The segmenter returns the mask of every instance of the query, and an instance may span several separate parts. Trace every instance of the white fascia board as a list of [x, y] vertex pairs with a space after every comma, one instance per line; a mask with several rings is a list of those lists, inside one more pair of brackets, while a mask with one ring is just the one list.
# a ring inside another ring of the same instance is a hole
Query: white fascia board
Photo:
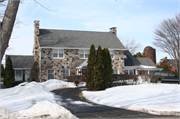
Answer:
[[157, 70], [161, 71], [163, 69], [161, 68], [140, 68], [136, 70]]
[[125, 66], [124, 69], [137, 69], [139, 67], [137, 66]]
[[[91, 48], [85, 48], [71, 47], [38, 47], [41, 48], [46, 48], [59, 49], [76, 49], [89, 50]], [[128, 49], [123, 49], [111, 48], [107, 48], [110, 50], [123, 50], [124, 51]], [[97, 50], [99, 48], [94, 48]], [[102, 49], [103, 49], [103, 48], [102, 47]]]

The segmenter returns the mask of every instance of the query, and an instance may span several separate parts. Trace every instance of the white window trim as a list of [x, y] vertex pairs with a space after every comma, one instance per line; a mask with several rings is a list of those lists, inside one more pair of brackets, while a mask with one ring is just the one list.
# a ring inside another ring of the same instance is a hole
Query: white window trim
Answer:
[[55, 78], [55, 70], [53, 69], [48, 69], [47, 71], [47, 80], [49, 80], [49, 76], [48, 75], [49, 75], [48, 70], [53, 70], [54, 72], [54, 80]]
[[[69, 70], [69, 73], [68, 76], [70, 76], [70, 69], [63, 69], [63, 70]], [[64, 79], [63, 76], [65, 76], [62, 74], [62, 78]], [[63, 72], [62, 72], [63, 73]]]
[[113, 69], [113, 73], [114, 75], [114, 70], [117, 70], [117, 74], [119, 74], [119, 69]]
[[16, 70], [21, 70], [21, 81], [23, 81], [23, 70], [21, 69], [15, 69], [15, 82], [17, 78], [16, 75]]
[[[84, 57], [82, 58], [80, 58], [80, 52], [79, 54], [79, 59], [87, 59], [89, 58], [85, 58], [85, 51], [87, 51], [87, 49], [79, 49], [79, 52], [80, 50], [84, 52]], [[89, 53], [90, 55], [90, 51], [88, 49]]]
[[[53, 48], [52, 51], [52, 55], [53, 59], [64, 59], [64, 49], [58, 48]], [[58, 57], [53, 57], [53, 50], [58, 50]], [[63, 50], [63, 57], [59, 57], [59, 50]]]
[[111, 51], [113, 51], [113, 58], [110, 59], [114, 59], [114, 50], [109, 50], [110, 55], [111, 57]]
[[132, 70], [133, 71], [133, 75], [134, 73], [134, 69], [124, 69], [128, 71], [128, 74], [130, 74], [130, 70]]

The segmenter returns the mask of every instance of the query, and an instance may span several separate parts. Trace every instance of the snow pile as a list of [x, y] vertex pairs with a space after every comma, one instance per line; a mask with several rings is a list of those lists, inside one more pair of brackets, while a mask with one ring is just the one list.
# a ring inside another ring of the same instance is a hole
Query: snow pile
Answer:
[[18, 118], [34, 118], [47, 116], [49, 118], [74, 118], [76, 119], [77, 118], [73, 115], [67, 110], [56, 103], [56, 99], [57, 100], [53, 94], [54, 93], [49, 92], [49, 87], [51, 90], [51, 86], [47, 87], [45, 86], [41, 83], [31, 82], [32, 83], [27, 83], [21, 84], [15, 87], [6, 89], [1, 89], [0, 92], [0, 118], [13, 118], [11, 119]]
[[[56, 90], [56, 89], [69, 88], [76, 88], [77, 86], [72, 82], [67, 82], [60, 80], [56, 79], [53, 79], [49, 80], [45, 81], [47, 82], [42, 82], [41, 84], [48, 88], [49, 91]], [[83, 82], [81, 82], [78, 86], [79, 87], [84, 86], [87, 84]]]
[[180, 115], [180, 85], [172, 84], [143, 84], [139, 85], [119, 86], [111, 88], [110, 88], [103, 91], [82, 91], [83, 96], [87, 99], [91, 101], [96, 103], [114, 107], [123, 108], [131, 110], [142, 111], [148, 113], [158, 114], [175, 115]]

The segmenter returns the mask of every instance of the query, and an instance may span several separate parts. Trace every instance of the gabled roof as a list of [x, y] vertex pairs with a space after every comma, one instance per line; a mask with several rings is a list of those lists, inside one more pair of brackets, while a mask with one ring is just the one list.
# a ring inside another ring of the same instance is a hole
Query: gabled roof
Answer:
[[125, 66], [139, 66], [141, 64], [137, 58], [133, 57], [129, 50], [125, 50], [127, 51], [124, 51], [124, 55], [126, 56], [125, 61]]
[[13, 68], [32, 68], [32, 66], [34, 62], [34, 56], [21, 55], [6, 55], [6, 60], [8, 56], [10, 56], [12, 62]]
[[97, 49], [100, 44], [102, 48], [118, 49], [125, 50], [125, 48], [118, 38], [117, 38], [116, 34], [114, 34], [111, 32], [100, 32], [84, 31], [66, 30], [61, 30], [43, 29], [39, 29], [40, 31], [40, 35], [38, 35], [39, 43], [40, 43], [40, 47], [61, 47], [78, 48], [90, 48], [90, 47], [93, 43]]
[[137, 58], [139, 61], [141, 65], [152, 66], [156, 66], [154, 62], [149, 58]]

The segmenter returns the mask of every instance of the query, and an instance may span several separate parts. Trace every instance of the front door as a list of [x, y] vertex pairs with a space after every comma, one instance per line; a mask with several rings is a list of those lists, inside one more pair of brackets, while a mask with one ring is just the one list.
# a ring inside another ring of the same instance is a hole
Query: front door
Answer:
[[86, 82], [87, 74], [87, 69], [82, 69], [82, 75], [84, 75], [85, 76], [83, 80], [85, 82]]

